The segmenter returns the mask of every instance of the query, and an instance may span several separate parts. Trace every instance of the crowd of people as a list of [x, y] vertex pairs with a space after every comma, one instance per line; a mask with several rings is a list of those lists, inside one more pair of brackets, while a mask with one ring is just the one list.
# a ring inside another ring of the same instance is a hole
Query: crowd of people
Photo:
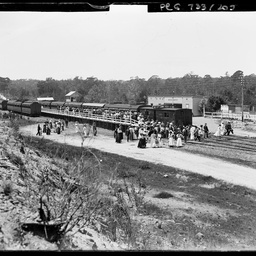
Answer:
[[[38, 123], [37, 127], [37, 131], [36, 135], [40, 136], [44, 134], [49, 135], [52, 133], [60, 134], [66, 129], [64, 128], [68, 128], [68, 119], [62, 120], [54, 120], [54, 121], [46, 119], [47, 120], [43, 123], [42, 128], [40, 123]], [[92, 125], [88, 124], [84, 124], [81, 130], [78, 122], [76, 120], [75, 125], [75, 132], [77, 133], [81, 133], [83, 139], [89, 136], [90, 134], [91, 128], [92, 127], [92, 131], [93, 135], [96, 136], [97, 134], [97, 129], [96, 124], [94, 121]]]
[[57, 106], [57, 112], [71, 115], [82, 116], [84, 115], [89, 116], [96, 116], [100, 117], [104, 119], [118, 120], [122, 121], [121, 120], [129, 122], [130, 119], [137, 120], [139, 115], [138, 112], [134, 111], [122, 110], [114, 110], [99, 108], [88, 108], [68, 107], [70, 106], [65, 107]]
[[[117, 126], [114, 132], [114, 137], [116, 142], [120, 144], [124, 137], [123, 133], [125, 134], [127, 142], [131, 141], [138, 140], [137, 148], [146, 148], [147, 146], [155, 148], [163, 147], [163, 140], [167, 141], [169, 147], [181, 147], [189, 141], [196, 141], [200, 142], [208, 138], [210, 132], [207, 123], [199, 126], [195, 125], [176, 125], [171, 122], [166, 124], [162, 122], [156, 122], [152, 121], [142, 123], [142, 122], [137, 125], [132, 125], [128, 126], [124, 132], [121, 125]], [[222, 122], [218, 127], [217, 131], [212, 135], [220, 137], [224, 135], [229, 135], [234, 132], [229, 121], [225, 124]]]
[[37, 127], [37, 131], [36, 135], [40, 136], [44, 134], [49, 135], [53, 132], [57, 134], [61, 134], [62, 131], [64, 131], [65, 127], [68, 128], [68, 121], [67, 119], [63, 120], [53, 120], [55, 121], [49, 120], [48, 119], [43, 123], [42, 128], [40, 123], [38, 123]]
[[[138, 141], [137, 148], [144, 148], [148, 147], [157, 148], [163, 147], [165, 140], [169, 147], [181, 147], [189, 141], [196, 141], [200, 142], [205, 139], [209, 138], [209, 129], [206, 122], [204, 125], [196, 126], [198, 125], [177, 125], [172, 123], [172, 122], [164, 124], [163, 122], [153, 121], [145, 121], [144, 117], [139, 114], [137, 118], [139, 124], [130, 125], [124, 131], [122, 124], [116, 126], [114, 133], [115, 142], [120, 144], [126, 135], [126, 142], [134, 141]], [[53, 121], [47, 119], [44, 123], [42, 128], [38, 123], [37, 134], [35, 134], [39, 136], [43, 134], [49, 135], [53, 132], [59, 134], [66, 128], [68, 127], [68, 120], [61, 120]], [[97, 128], [95, 122], [91, 125], [87, 123], [82, 126], [82, 130], [78, 122], [76, 120], [75, 125], [75, 132], [82, 134], [83, 139], [89, 137], [92, 129], [93, 136], [97, 136]], [[229, 135], [230, 133], [234, 133], [230, 122], [225, 123], [221, 122], [216, 131], [213, 135], [219, 138], [224, 135]]]
[[180, 147], [189, 140], [197, 141], [201, 141], [209, 136], [209, 129], [206, 122], [204, 126], [188, 125], [187, 126], [181, 125], [176, 125], [171, 122], [166, 124], [159, 122], [150, 121], [142, 123], [140, 121], [138, 125], [129, 125], [125, 131], [123, 131], [122, 125], [117, 126], [114, 132], [114, 138], [117, 143], [121, 143], [124, 137], [123, 133], [125, 133], [126, 138], [127, 142], [131, 141], [138, 140], [138, 148], [146, 148], [147, 144], [154, 148], [158, 148], [163, 146], [163, 139], [167, 139], [169, 147]]
[[221, 138], [221, 136], [226, 135], [230, 135], [230, 133], [234, 134], [234, 132], [230, 122], [227, 122], [225, 125], [224, 122], [221, 122], [217, 128], [217, 130], [214, 134], [214, 136]]

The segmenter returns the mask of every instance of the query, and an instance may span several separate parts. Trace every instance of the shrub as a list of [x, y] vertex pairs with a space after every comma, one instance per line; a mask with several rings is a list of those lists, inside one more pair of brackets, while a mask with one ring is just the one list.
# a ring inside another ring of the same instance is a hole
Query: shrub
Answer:
[[8, 196], [12, 193], [13, 189], [13, 183], [9, 180], [5, 180], [2, 182], [3, 192], [6, 196]]
[[154, 194], [154, 198], [159, 198], [164, 199], [168, 198], [173, 197], [173, 195], [167, 192], [163, 191], [159, 193], [155, 195]]

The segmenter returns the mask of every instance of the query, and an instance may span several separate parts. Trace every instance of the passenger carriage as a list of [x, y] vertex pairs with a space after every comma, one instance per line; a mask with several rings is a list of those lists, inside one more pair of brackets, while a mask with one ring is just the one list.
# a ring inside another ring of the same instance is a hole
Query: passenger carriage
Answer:
[[21, 113], [27, 115], [34, 117], [40, 116], [41, 114], [41, 104], [37, 102], [29, 101], [24, 101], [21, 105]]

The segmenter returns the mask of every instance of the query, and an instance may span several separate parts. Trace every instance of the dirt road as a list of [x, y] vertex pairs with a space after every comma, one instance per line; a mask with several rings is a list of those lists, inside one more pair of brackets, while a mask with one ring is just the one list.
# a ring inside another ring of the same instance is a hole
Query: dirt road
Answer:
[[[148, 147], [144, 149], [137, 148], [137, 141], [129, 142], [123, 140], [121, 144], [116, 143], [113, 137], [105, 136], [99, 134], [98, 136], [85, 139], [83, 146], [87, 147], [95, 148], [99, 150], [121, 155], [137, 159], [165, 165], [192, 172], [216, 178], [233, 184], [245, 186], [256, 190], [256, 169], [246, 167], [234, 164], [217, 159], [196, 155], [179, 151], [179, 148], [170, 149], [172, 148], [152, 148]], [[81, 138], [79, 135], [75, 136], [68, 136], [72, 132], [70, 128], [59, 135], [53, 132], [50, 136], [44, 135], [44, 137], [60, 143], [64, 143], [76, 146], [81, 146]], [[22, 127], [20, 131], [24, 134], [35, 136], [37, 124], [25, 127]], [[225, 154], [225, 150], [223, 150], [223, 154]]]

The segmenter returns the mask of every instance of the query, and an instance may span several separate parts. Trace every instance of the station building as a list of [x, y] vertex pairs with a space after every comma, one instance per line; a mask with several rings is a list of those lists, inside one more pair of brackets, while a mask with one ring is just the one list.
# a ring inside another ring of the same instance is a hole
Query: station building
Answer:
[[80, 95], [78, 92], [74, 91], [70, 91], [69, 93], [65, 95], [65, 101], [68, 102], [77, 102], [77, 100]]
[[203, 98], [203, 96], [196, 96], [184, 95], [180, 96], [176, 95], [168, 96], [162, 96], [156, 95], [158, 96], [154, 96], [150, 95], [152, 96], [148, 96], [147, 101], [148, 104], [153, 106], [160, 105], [164, 105], [173, 108], [180, 108], [191, 109], [193, 114], [193, 116], [201, 116], [202, 114], [200, 111], [199, 104], [200, 102]]

